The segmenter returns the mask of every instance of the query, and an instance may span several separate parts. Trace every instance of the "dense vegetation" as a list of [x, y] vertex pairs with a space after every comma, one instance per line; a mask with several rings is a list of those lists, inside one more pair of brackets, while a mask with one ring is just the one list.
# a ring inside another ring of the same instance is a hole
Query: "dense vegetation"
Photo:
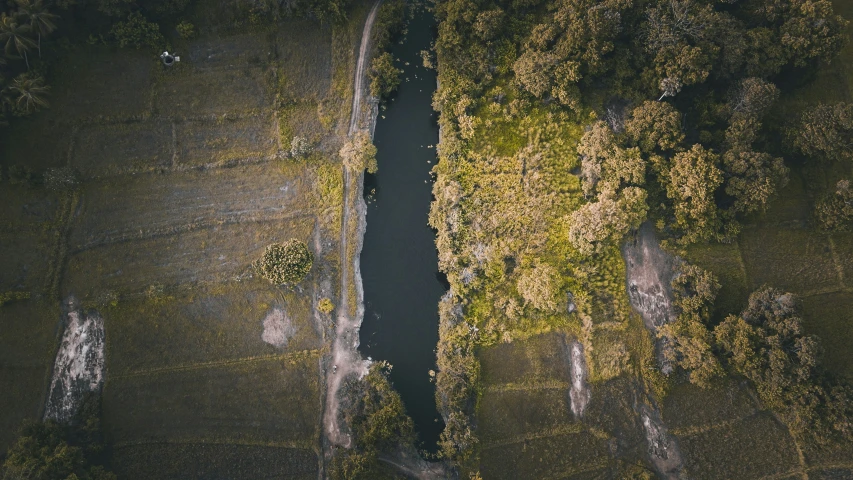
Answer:
[[23, 425], [16, 443], [10, 447], [0, 470], [0, 478], [11, 480], [115, 480], [116, 476], [103, 467], [100, 463], [103, 459], [104, 443], [100, 425], [100, 404], [99, 393], [88, 396], [78, 413], [68, 425], [61, 425], [51, 420], [43, 422], [30, 422]]
[[[440, 86], [433, 99], [443, 132], [430, 223], [437, 231], [440, 265], [452, 288], [441, 304], [441, 338], [438, 350], [437, 401], [448, 425], [441, 440], [444, 456], [463, 463], [476, 453], [477, 441], [472, 419], [476, 407], [479, 369], [475, 347], [523, 338], [549, 329], [566, 329], [578, 335], [591, 351], [590, 376], [597, 381], [632, 370], [660, 394], [666, 387], [646, 342], [631, 344], [620, 243], [644, 221], [652, 221], [667, 248], [679, 251], [692, 243], [733, 241], [747, 216], [763, 212], [788, 181], [791, 163], [849, 161], [850, 115], [847, 105], [817, 106], [789, 124], [769, 120], [784, 85], [797, 83], [835, 56], [844, 45], [847, 21], [835, 14], [829, 0], [743, 0], [735, 2], [704, 0], [573, 0], [545, 1], [440, 0], [435, 7], [440, 24], [436, 45]], [[685, 265], [673, 288], [677, 319], [660, 333], [672, 347], [667, 354], [692, 382], [707, 387], [727, 369], [745, 374], [726, 354], [728, 347], [715, 332], [710, 306], [720, 286], [716, 279], [696, 267]], [[842, 229], [851, 222], [849, 184], [844, 182], [817, 207], [817, 216], [826, 228]], [[838, 412], [829, 395], [814, 394], [821, 412]], [[604, 336], [594, 326], [606, 319], [622, 324]], [[784, 412], [791, 399], [776, 403], [762, 397], [771, 408]]]
[[391, 452], [401, 448], [409, 448], [414, 440], [414, 427], [412, 421], [405, 413], [402, 401], [388, 380], [390, 365], [380, 362], [372, 365], [368, 374], [363, 380], [350, 382], [348, 398], [351, 403], [342, 409], [345, 421], [352, 431], [352, 435], [355, 440], [352, 448], [336, 456], [332, 472], [334, 478], [349, 479], [373, 479], [398, 478], [388, 468], [380, 463], [379, 456], [382, 452]]
[[261, 258], [253, 264], [258, 274], [277, 285], [293, 285], [301, 282], [312, 268], [314, 256], [305, 243], [295, 239], [291, 239], [284, 243], [273, 243], [266, 248]]

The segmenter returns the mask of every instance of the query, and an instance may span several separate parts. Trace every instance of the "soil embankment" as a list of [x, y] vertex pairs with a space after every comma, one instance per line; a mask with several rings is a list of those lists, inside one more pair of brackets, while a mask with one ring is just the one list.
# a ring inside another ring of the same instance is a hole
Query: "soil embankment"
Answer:
[[[361, 195], [352, 195], [351, 190], [354, 183], [360, 186], [361, 182], [352, 182], [351, 172], [344, 167], [344, 199], [340, 245], [341, 258], [340, 289], [341, 294], [337, 314], [337, 319], [331, 353], [332, 365], [327, 371], [327, 388], [324, 417], [324, 428], [327, 439], [334, 445], [349, 447], [352, 441], [348, 434], [343, 432], [338, 422], [340, 405], [338, 395], [345, 378], [352, 375], [360, 377], [366, 374], [369, 363], [363, 359], [358, 351], [359, 331], [363, 309], [359, 307], [355, 316], [350, 315], [349, 302], [349, 293], [350, 269], [354, 272], [354, 280], [360, 292], [359, 254], [349, 257], [349, 237], [354, 198], [360, 202]], [[350, 136], [358, 131], [363, 96], [365, 95], [364, 80], [368, 56], [371, 30], [381, 3], [377, 1], [368, 14], [362, 35], [355, 74], [353, 103], [349, 129]], [[362, 237], [364, 220], [360, 220], [357, 235], [359, 242]], [[363, 206], [356, 211], [357, 216], [362, 217], [364, 211]], [[360, 245], [356, 245], [356, 252], [360, 251]]]

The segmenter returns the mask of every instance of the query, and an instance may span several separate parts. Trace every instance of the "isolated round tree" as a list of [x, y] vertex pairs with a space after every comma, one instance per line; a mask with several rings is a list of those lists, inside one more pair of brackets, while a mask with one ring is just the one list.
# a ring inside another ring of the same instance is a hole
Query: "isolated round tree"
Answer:
[[262, 257], [254, 263], [254, 267], [260, 275], [278, 285], [299, 283], [309, 273], [313, 263], [313, 255], [309, 250], [306, 244], [296, 239], [291, 239], [284, 243], [273, 243], [267, 247]]

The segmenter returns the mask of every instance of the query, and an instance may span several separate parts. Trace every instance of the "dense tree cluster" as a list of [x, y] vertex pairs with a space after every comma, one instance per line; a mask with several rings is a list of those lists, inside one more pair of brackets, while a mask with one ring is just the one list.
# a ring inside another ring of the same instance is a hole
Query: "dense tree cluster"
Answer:
[[51, 420], [43, 422], [29, 422], [24, 424], [18, 433], [19, 437], [5, 454], [5, 459], [0, 468], [0, 478], [7, 480], [115, 480], [116, 476], [99, 464], [103, 461], [104, 441], [100, 424], [100, 400], [98, 394], [93, 394], [86, 397], [80, 409], [69, 424], [59, 424]]
[[[437, 397], [447, 424], [445, 455], [458, 461], [469, 457], [476, 441], [470, 421], [478, 376], [475, 355], [460, 369], [472, 344], [508, 341], [547, 322], [560, 322], [550, 300], [555, 290], [569, 291], [585, 333], [594, 316], [618, 318], [624, 278], [618, 247], [628, 233], [650, 218], [667, 241], [682, 244], [733, 239], [746, 215], [764, 212], [788, 179], [789, 171], [781, 155], [844, 158], [850, 128], [845, 107], [835, 106], [804, 115], [803, 122], [814, 134], [793, 130], [786, 145], [771, 141], [780, 135], [779, 126], [768, 123], [782, 86], [831, 60], [844, 45], [847, 22], [835, 13], [829, 0], [556, 0], [439, 0], [436, 4], [439, 34], [435, 46], [440, 85], [433, 98], [442, 132], [430, 225], [437, 230], [440, 269], [448, 275], [454, 309], [442, 317]], [[731, 362], [722, 361], [709, 310], [720, 284], [708, 273], [686, 264], [673, 286], [678, 320], [663, 329], [672, 363], [686, 372], [692, 382], [707, 387]], [[838, 192], [825, 202], [825, 210], [842, 219], [847, 197]], [[613, 343], [592, 352], [602, 358], [607, 347], [629, 356], [623, 344]], [[536, 267], [546, 264], [558, 274], [551, 283]], [[592, 372], [607, 370], [594, 357], [588, 361]]]
[[332, 477], [346, 480], [397, 478], [380, 464], [379, 457], [380, 452], [393, 452], [400, 448], [410, 448], [414, 440], [414, 428], [412, 420], [407, 416], [400, 396], [392, 387], [387, 377], [390, 367], [385, 362], [379, 362], [372, 365], [367, 376], [359, 381], [349, 383], [350, 394], [347, 396], [349, 403], [342, 407], [344, 419], [351, 431], [352, 437], [355, 441], [352, 448], [337, 455], [332, 466]]
[[723, 369], [713, 350], [714, 344], [714, 336], [708, 327], [711, 319], [711, 307], [721, 286], [713, 274], [694, 265], [684, 264], [672, 283], [676, 320], [663, 326], [658, 332], [658, 336], [668, 342], [668, 347], [663, 352], [671, 363], [687, 372], [690, 382], [704, 388], [710, 386], [713, 380], [723, 374]]
[[8, 11], [0, 11], [0, 44], [4, 48], [0, 55], [0, 125], [4, 124], [9, 116], [25, 116], [47, 107], [49, 88], [45, 83], [43, 76], [31, 71], [30, 56], [41, 57], [42, 38], [56, 30], [56, 21], [58, 17], [49, 10], [42, 0], [16, 0]]
[[848, 232], [853, 230], [853, 189], [849, 180], [839, 180], [836, 185], [835, 191], [828, 194], [818, 201], [815, 208], [815, 215], [821, 228], [828, 231], [841, 232]]
[[748, 306], [739, 316], [730, 316], [715, 328], [714, 335], [729, 365], [737, 372], [753, 382], [763, 403], [780, 414], [795, 434], [819, 443], [826, 443], [837, 437], [853, 439], [853, 396], [850, 388], [832, 384], [824, 378], [819, 367], [821, 350], [819, 338], [804, 332], [802, 319], [799, 315], [798, 300], [795, 295], [772, 288], [765, 287], [750, 295]]

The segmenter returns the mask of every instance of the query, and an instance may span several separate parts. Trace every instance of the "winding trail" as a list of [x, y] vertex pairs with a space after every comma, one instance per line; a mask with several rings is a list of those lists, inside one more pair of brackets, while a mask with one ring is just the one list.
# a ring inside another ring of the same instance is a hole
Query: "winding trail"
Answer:
[[[333, 364], [327, 372], [327, 387], [324, 417], [324, 426], [327, 439], [331, 444], [349, 448], [352, 442], [350, 436], [342, 431], [338, 422], [340, 404], [339, 391], [346, 378], [352, 376], [362, 377], [366, 375], [369, 363], [363, 359], [357, 349], [359, 344], [359, 330], [361, 322], [361, 308], [354, 318], [349, 312], [349, 288], [350, 270], [358, 272], [357, 255], [350, 266], [348, 256], [349, 228], [353, 207], [351, 197], [352, 173], [344, 166], [343, 210], [340, 243], [341, 270], [340, 275], [340, 298], [337, 314], [337, 320], [331, 354]], [[364, 85], [366, 66], [370, 45], [370, 35], [381, 1], [374, 4], [367, 17], [363, 30], [355, 73], [354, 91], [348, 135], [352, 136], [359, 131], [359, 120], [361, 116], [362, 100], [365, 94]]]

